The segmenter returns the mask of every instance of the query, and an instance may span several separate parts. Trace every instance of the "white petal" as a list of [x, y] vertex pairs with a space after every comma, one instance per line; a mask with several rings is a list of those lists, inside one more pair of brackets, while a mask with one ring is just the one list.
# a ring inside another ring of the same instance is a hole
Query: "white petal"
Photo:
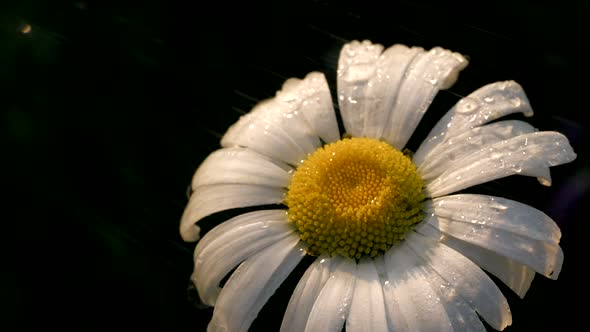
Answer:
[[215, 305], [212, 319], [208, 327], [208, 331], [247, 331], [253, 321], [262, 307], [305, 255], [303, 245], [297, 236], [289, 236], [270, 246], [243, 262], [231, 276], [223, 288]]
[[448, 315], [454, 331], [486, 331], [485, 327], [473, 308], [462, 296], [458, 296], [458, 291], [435, 270], [430, 266], [428, 257], [426, 253], [427, 248], [415, 241], [408, 241], [408, 247], [410, 247], [413, 253], [422, 264], [423, 271], [425, 278], [436, 293], [440, 299]]
[[287, 211], [282, 209], [269, 209], [267, 210], [263, 210], [244, 213], [236, 216], [221, 223], [208, 231], [204, 237], [198, 241], [194, 253], [194, 259], [205, 250], [205, 248], [211, 245], [220, 239], [218, 238], [225, 233], [244, 226], [260, 222], [265, 220], [270, 221], [274, 224], [281, 223], [288, 223]]
[[521, 112], [530, 117], [533, 113], [528, 100], [521, 86], [517, 83], [513, 81], [506, 81], [504, 82], [498, 82], [484, 86], [462, 99], [450, 110], [443, 116], [431, 131], [414, 155], [413, 159], [416, 165], [421, 165], [424, 161], [425, 157], [438, 145], [453, 137], [471, 129], [492, 121], [501, 117], [512, 113]]
[[439, 47], [435, 47], [428, 52], [419, 54], [408, 67], [403, 80], [400, 86], [397, 98], [383, 134], [384, 139], [398, 149], [402, 149], [409, 139], [439, 90], [449, 88], [455, 81], [460, 71], [467, 66], [467, 61], [462, 55], [448, 51]]
[[507, 301], [495, 284], [480, 268], [464, 256], [450, 248], [442, 244], [424, 237], [416, 232], [408, 236], [407, 240], [413, 247], [414, 251], [423, 253], [425, 258], [430, 266], [457, 291], [457, 293], [461, 296], [494, 328], [498, 330], [502, 330], [507, 326], [511, 324], [511, 315]]
[[[516, 120], [506, 120], [470, 129], [461, 133], [457, 133], [455, 137], [447, 135], [445, 140], [437, 145], [431, 146], [431, 150], [426, 155], [419, 159], [414, 154], [413, 161], [416, 164], [423, 160], [422, 164], [418, 168], [423, 180], [430, 181], [440, 175], [446, 170], [455, 168], [458, 161], [472, 153], [476, 152], [490, 144], [523, 134], [536, 131], [536, 129], [527, 123]], [[545, 167], [525, 169], [519, 174], [536, 177], [541, 184], [547, 186], [551, 186], [551, 177], [549, 167]]]
[[350, 259], [344, 258], [336, 255], [333, 259], [332, 271], [328, 280], [324, 286], [315, 302], [306, 325], [305, 331], [310, 332], [318, 331], [327, 332], [340, 332], [348, 315], [351, 300], [355, 284], [356, 262]]
[[480, 226], [490, 227], [504, 230], [534, 239], [557, 244], [561, 236], [559, 228], [551, 218], [542, 212], [530, 206], [516, 201], [494, 196], [470, 194], [459, 194], [432, 199], [432, 205], [425, 205], [427, 212], [431, 212], [439, 217], [457, 222]]
[[236, 184], [221, 184], [215, 185], [199, 186], [193, 193], [182, 215], [180, 226], [180, 232], [184, 241], [198, 241], [200, 229], [196, 224], [200, 219], [217, 212], [234, 208], [245, 207], [269, 204], [278, 204], [282, 202], [285, 194], [285, 189], [254, 185]]
[[219, 225], [206, 234], [199, 242], [195, 250], [194, 259], [195, 257], [194, 271], [192, 279], [196, 286], [203, 303], [210, 306], [214, 305], [220, 291], [219, 284], [224, 277], [240, 263], [249, 257], [265, 248], [290, 235], [297, 236], [293, 227], [287, 218], [285, 210], [264, 210], [243, 214], [233, 218]]
[[558, 244], [535, 239], [497, 228], [490, 227], [482, 225], [473, 225], [442, 218], [438, 218], [439, 228], [445, 235], [454, 237], [458, 239], [492, 251], [528, 266], [537, 272], [553, 279], [557, 278], [561, 269], [563, 258], [563, 253]]
[[442, 240], [446, 245], [461, 253], [485, 270], [496, 276], [501, 280], [519, 296], [523, 298], [528, 290], [536, 273], [528, 267], [513, 260], [486, 249], [452, 237], [445, 236]]
[[535, 128], [525, 122], [516, 120], [506, 120], [470, 129], [446, 140], [432, 149], [425, 157], [423, 162], [419, 165], [418, 170], [424, 180], [432, 180], [441, 174], [446, 170], [456, 168], [457, 161], [487, 146], [522, 134], [536, 132]]
[[353, 41], [342, 48], [339, 59], [337, 83], [340, 110], [347, 133], [357, 137], [363, 137], [382, 138], [384, 127], [388, 120], [398, 94], [399, 88], [407, 68], [417, 54], [423, 52], [422, 48], [409, 48], [400, 44], [394, 45], [383, 52], [383, 46], [378, 44], [372, 44], [368, 41], [359, 42]]
[[222, 147], [234, 147], [238, 146], [250, 148], [269, 157], [294, 165], [298, 165], [306, 158], [307, 154], [314, 152], [321, 144], [319, 138], [313, 131], [302, 114], [285, 99], [273, 98], [262, 102], [255, 106], [252, 111], [244, 115], [228, 129], [221, 141]]
[[224, 148], [216, 151], [209, 155], [196, 171], [192, 181], [192, 186], [193, 190], [203, 185], [222, 184], [248, 184], [277, 187], [287, 187], [289, 183], [291, 175], [289, 171], [293, 171], [290, 167], [277, 161], [273, 162], [269, 158], [264, 156], [249, 149], [241, 148]]
[[[433, 214], [435, 213], [426, 213], [424, 219], [419, 223], [417, 225], [414, 231], [427, 237], [434, 239], [440, 240], [443, 236], [443, 235], [438, 226], [438, 217]], [[427, 199], [424, 203], [424, 210], [431, 208], [432, 201]]]
[[327, 143], [336, 141], [340, 139], [340, 135], [336, 118], [333, 106], [333, 102], [327, 82], [323, 73], [313, 72], [307, 75], [304, 80], [294, 79], [290, 79], [283, 85], [282, 90], [278, 93], [276, 98], [284, 102], [288, 103], [292, 110], [296, 110], [303, 115], [309, 126], [313, 129], [314, 133]]
[[388, 277], [387, 284], [384, 288], [384, 292], [392, 292], [391, 297], [397, 301], [400, 310], [407, 324], [410, 331], [452, 331], [452, 325], [446, 312], [437, 295], [431, 287], [426, 279], [422, 265], [414, 259], [416, 257], [407, 251], [407, 244], [403, 243], [393, 247], [388, 250], [385, 255], [385, 266]]
[[339, 107], [346, 133], [355, 136], [361, 136], [363, 131], [365, 114], [365, 109], [369, 109], [365, 104], [365, 89], [368, 88], [368, 82], [376, 75], [377, 69], [377, 62], [384, 47], [379, 44], [374, 44], [366, 40], [361, 43], [357, 41], [352, 42], [343, 46], [340, 52], [337, 75], [337, 86], [339, 103]]
[[367, 258], [360, 261], [357, 267], [357, 273], [355, 287], [349, 314], [346, 323], [346, 331], [351, 332], [360, 331], [358, 332], [373, 331], [377, 332], [381, 331], [388, 332], [388, 326], [383, 295], [383, 291], [375, 263], [372, 259]]
[[310, 265], [300, 280], [291, 297], [283, 319], [280, 331], [289, 332], [298, 332], [304, 330], [311, 312], [314, 304], [320, 292], [330, 276], [330, 270], [333, 259], [321, 256]]
[[402, 311], [400, 306], [405, 304], [401, 303], [397, 297], [396, 290], [392, 285], [387, 274], [385, 263], [383, 256], [379, 256], [375, 258], [375, 262], [380, 278], [382, 286], [389, 331], [402, 332], [410, 332], [410, 329]]
[[529, 170], [555, 166], [569, 162], [575, 159], [576, 155], [565, 136], [556, 132], [535, 132], [514, 137], [488, 146], [457, 161], [454, 169], [449, 169], [432, 181], [424, 181], [429, 197], [437, 197], [461, 190], [475, 185], [507, 176], [529, 171]]
[[450, 236], [446, 236], [440, 231], [438, 219], [433, 213], [428, 218], [415, 229], [416, 232], [432, 239], [442, 242], [465, 256], [485, 270], [491, 273], [500, 279], [518, 295], [522, 298], [528, 290], [536, 273], [528, 267], [507, 257], [498, 254], [492, 251], [455, 238]]

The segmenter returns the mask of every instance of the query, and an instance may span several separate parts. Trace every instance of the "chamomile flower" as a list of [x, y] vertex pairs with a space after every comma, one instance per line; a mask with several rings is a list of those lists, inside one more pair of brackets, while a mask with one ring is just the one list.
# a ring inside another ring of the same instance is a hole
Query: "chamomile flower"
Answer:
[[[180, 232], [185, 241], [199, 240], [198, 221], [216, 212], [236, 208], [276, 204], [278, 208], [244, 213], [222, 223], [207, 233], [195, 246], [193, 280], [203, 304], [215, 307], [209, 331], [246, 331], [266, 302], [306, 254], [316, 256], [294, 290], [282, 322], [281, 331], [340, 331], [345, 323], [347, 331], [485, 331], [482, 320], [500, 331], [513, 322], [507, 300], [484, 270], [495, 276], [523, 298], [536, 273], [556, 280], [563, 262], [559, 228], [546, 214], [530, 206], [505, 198], [456, 192], [495, 179], [517, 174], [535, 177], [545, 186], [551, 183], [549, 167], [571, 162], [576, 156], [566, 137], [556, 132], [540, 132], [522, 120], [496, 120], [510, 113], [533, 114], [523, 89], [514, 81], [497, 82], [483, 87], [458, 101], [440, 120], [414, 154], [403, 149], [438, 91], [451, 87], [468, 61], [461, 55], [438, 47], [429, 50], [397, 44], [387, 49], [367, 41], [346, 43], [340, 53], [337, 78], [337, 100], [346, 134], [341, 137], [328, 85], [322, 73], [312, 72], [303, 79], [289, 79], [275, 97], [261, 103], [231, 126], [221, 140], [222, 148], [212, 153], [198, 168], [192, 181], [193, 192], [181, 220]], [[222, 288], [219, 283], [231, 272]]]

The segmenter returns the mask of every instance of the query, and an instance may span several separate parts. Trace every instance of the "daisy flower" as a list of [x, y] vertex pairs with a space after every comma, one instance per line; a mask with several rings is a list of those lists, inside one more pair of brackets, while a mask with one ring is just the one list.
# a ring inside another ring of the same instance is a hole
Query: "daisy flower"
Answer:
[[[224, 222], [207, 233], [195, 246], [193, 281], [203, 303], [214, 308], [209, 331], [247, 331], [261, 308], [306, 254], [317, 257], [303, 275], [289, 300], [280, 331], [340, 331], [345, 323], [346, 331], [485, 331], [483, 320], [499, 331], [512, 323], [508, 302], [487, 273], [494, 275], [522, 298], [537, 273], [556, 280], [563, 261], [559, 227], [546, 214], [530, 206], [505, 198], [464, 193], [465, 188], [515, 174], [536, 177], [542, 185], [551, 185], [550, 167], [573, 161], [577, 157], [565, 136], [557, 132], [539, 131], [521, 120], [497, 120], [511, 113], [533, 114], [523, 88], [514, 81], [496, 82], [483, 87], [458, 101], [437, 123], [414, 154], [403, 149], [439, 90], [450, 88], [468, 61], [461, 55], [438, 47], [428, 50], [398, 44], [386, 49], [368, 41], [346, 43], [340, 53], [337, 75], [337, 100], [345, 134], [341, 136], [327, 81], [322, 73], [312, 72], [303, 79], [288, 79], [274, 98], [260, 103], [229, 128], [221, 140], [222, 148], [210, 154], [197, 170], [192, 181], [193, 191], [181, 220], [180, 231], [185, 242], [199, 240], [198, 221], [216, 212], [236, 208], [276, 204], [278, 208], [244, 213]], [[229, 274], [222, 288], [219, 283]]]

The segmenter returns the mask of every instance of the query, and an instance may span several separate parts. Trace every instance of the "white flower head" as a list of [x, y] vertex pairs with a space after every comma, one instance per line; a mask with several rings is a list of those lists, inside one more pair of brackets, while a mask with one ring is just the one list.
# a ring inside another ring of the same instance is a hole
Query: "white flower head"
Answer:
[[[441, 119], [413, 155], [403, 149], [439, 90], [451, 87], [468, 61], [461, 55], [438, 47], [429, 50], [397, 44], [385, 50], [382, 45], [354, 41], [341, 48], [337, 76], [337, 99], [346, 134], [342, 139], [325, 75], [314, 71], [301, 80], [289, 79], [274, 98], [261, 103], [228, 129], [221, 142], [222, 148], [212, 153], [197, 170], [192, 181], [193, 192], [181, 220], [180, 232], [186, 241], [199, 240], [198, 221], [214, 213], [233, 208], [278, 204], [277, 209], [245, 213], [224, 222], [207, 233], [196, 245], [193, 281], [204, 304], [215, 307], [209, 331], [246, 331], [265, 303], [306, 254], [317, 256], [294, 290], [282, 322], [281, 331], [340, 331], [345, 323], [347, 331], [485, 331], [482, 320], [500, 331], [513, 322], [506, 298], [482, 269], [496, 276], [522, 298], [537, 273], [556, 280], [563, 262], [559, 228], [546, 214], [530, 206], [504, 198], [471, 194], [451, 194], [478, 184], [515, 174], [536, 177], [543, 185], [551, 185], [550, 167], [573, 161], [576, 156], [566, 137], [556, 132], [540, 132], [521, 120], [493, 121], [512, 113], [533, 114], [522, 87], [512, 80], [484, 86], [456, 103]], [[221, 289], [220, 281], [235, 269]]]

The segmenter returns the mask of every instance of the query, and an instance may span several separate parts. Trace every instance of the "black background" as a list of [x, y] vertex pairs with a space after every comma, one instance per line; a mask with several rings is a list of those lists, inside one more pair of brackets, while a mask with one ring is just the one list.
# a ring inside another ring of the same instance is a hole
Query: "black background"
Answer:
[[[334, 85], [338, 52], [343, 43], [355, 39], [368, 39], [386, 46], [399, 43], [426, 47], [441, 46], [469, 56], [470, 63], [450, 92], [440, 92], [409, 145], [414, 148], [443, 113], [462, 96], [490, 82], [512, 79], [524, 86], [536, 114], [527, 120], [541, 130], [557, 130], [567, 135], [578, 155], [576, 162], [551, 169], [555, 185], [547, 189], [531, 178], [509, 177], [470, 190], [512, 198], [542, 209], [561, 226], [565, 263], [559, 279], [553, 282], [538, 275], [523, 301], [502, 286], [512, 308], [514, 324], [506, 331], [521, 331], [582, 326], [586, 289], [583, 269], [587, 259], [584, 204], [589, 202], [590, 172], [588, 165], [587, 77], [582, 72], [586, 64], [587, 10], [577, 3], [542, 4], [532, 1], [457, 4], [417, 1], [377, 3], [366, 1], [209, 2], [153, 1], [0, 1], [0, 90], [2, 169], [3, 209], [1, 238], [0, 323], [18, 331], [32, 326], [82, 330], [117, 327], [204, 331], [212, 309], [197, 309], [187, 286], [192, 267], [192, 243], [183, 243], [178, 233], [179, 219], [187, 200], [185, 191], [195, 169], [208, 154], [219, 147], [219, 139], [229, 125], [260, 100], [273, 96], [287, 77], [302, 77], [310, 71], [323, 71]], [[251, 330], [278, 329], [290, 293], [309, 260], [305, 260], [261, 313]], [[204, 231], [230, 215], [222, 213], [203, 222]]]

